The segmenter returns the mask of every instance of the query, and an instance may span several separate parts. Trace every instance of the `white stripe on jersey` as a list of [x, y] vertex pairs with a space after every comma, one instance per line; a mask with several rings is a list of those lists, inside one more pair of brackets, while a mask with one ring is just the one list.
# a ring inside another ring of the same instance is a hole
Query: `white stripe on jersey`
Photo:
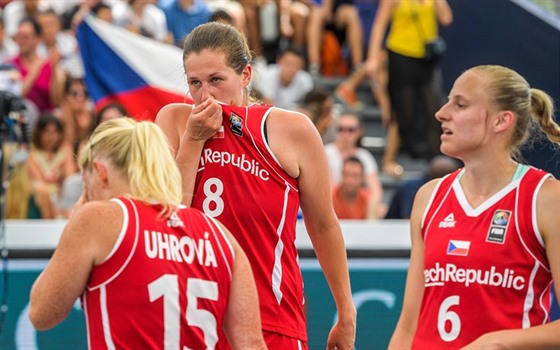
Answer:
[[100, 287], [100, 303], [102, 318], [103, 326], [103, 330], [105, 342], [109, 350], [114, 350], [115, 346], [112, 338], [110, 326], [107, 305], [106, 286], [104, 285]]
[[272, 288], [276, 298], [279, 305], [283, 296], [280, 287], [282, 280], [282, 264], [281, 260], [284, 247], [281, 237], [285, 222], [287, 206], [288, 202], [288, 198], [290, 190], [290, 186], [287, 182], [286, 185], [283, 203], [282, 217], [279, 225], [277, 229], [278, 238], [278, 242], [275, 248], [275, 260], [272, 275]]

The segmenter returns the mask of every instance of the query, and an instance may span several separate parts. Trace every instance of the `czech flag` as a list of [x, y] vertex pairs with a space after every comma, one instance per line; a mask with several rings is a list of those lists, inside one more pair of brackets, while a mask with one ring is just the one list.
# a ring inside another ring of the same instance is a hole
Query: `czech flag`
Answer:
[[153, 120], [160, 108], [167, 104], [175, 102], [183, 102], [192, 103], [192, 99], [186, 96], [188, 91], [182, 61], [182, 50], [175, 46], [162, 43], [142, 36], [125, 29], [100, 20], [92, 16], [87, 16], [76, 32], [85, 71], [85, 80], [89, 93], [98, 109], [111, 102], [118, 102], [125, 106], [130, 116], [140, 120]]
[[467, 256], [469, 252], [470, 246], [471, 241], [454, 240], [450, 240], [448, 245], [447, 252], [448, 255], [465, 256]]

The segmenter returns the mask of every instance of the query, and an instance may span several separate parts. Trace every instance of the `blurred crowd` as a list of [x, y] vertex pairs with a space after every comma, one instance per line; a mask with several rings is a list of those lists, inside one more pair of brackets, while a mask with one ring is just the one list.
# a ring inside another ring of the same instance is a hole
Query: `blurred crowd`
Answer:
[[[389, 22], [395, 20], [392, 30], [402, 27], [406, 35], [416, 36], [411, 45], [424, 46], [424, 41], [437, 35], [437, 25], [450, 25], [452, 16], [445, 0], [443, 11], [431, 1], [405, 0], [398, 1], [380, 0], [67, 0], [0, 0], [0, 105], [3, 120], [1, 134], [5, 154], [4, 177], [9, 177], [5, 215], [9, 219], [66, 218], [81, 192], [81, 181], [76, 157], [97, 125], [107, 119], [129, 115], [123, 105], [111, 104], [98, 111], [89, 96], [75, 31], [85, 16], [90, 15], [158, 41], [180, 47], [185, 36], [197, 25], [210, 21], [221, 21], [233, 25], [246, 35], [249, 46], [254, 55], [252, 63], [254, 69], [253, 92], [261, 101], [282, 108], [300, 111], [312, 120], [321, 135], [329, 159], [335, 207], [340, 219], [376, 219], [385, 217], [387, 209], [379, 176], [381, 172], [398, 178], [404, 171], [396, 159], [400, 150], [426, 150], [412, 156], [430, 160], [438, 153], [429, 147], [430, 141], [409, 146], [407, 140], [416, 138], [418, 130], [401, 129], [409, 134], [401, 141], [398, 125], [399, 117], [394, 115], [395, 81], [391, 81], [388, 66], [394, 67], [395, 55], [406, 57], [406, 50], [391, 47], [386, 51], [385, 36], [394, 42], [405, 40], [388, 32]], [[387, 131], [386, 153], [381, 165], [361, 143], [365, 134], [360, 111], [364, 108], [356, 91], [363, 84], [369, 86]], [[338, 77], [340, 84], [330, 91], [317, 83], [321, 78]], [[433, 88], [439, 86], [434, 78], [438, 67], [434, 64], [423, 79]], [[17, 113], [23, 122], [24, 130], [16, 131], [8, 123]], [[406, 19], [402, 12], [411, 7], [416, 19]], [[427, 27], [418, 36], [418, 25]], [[434, 111], [425, 110], [432, 120]]]

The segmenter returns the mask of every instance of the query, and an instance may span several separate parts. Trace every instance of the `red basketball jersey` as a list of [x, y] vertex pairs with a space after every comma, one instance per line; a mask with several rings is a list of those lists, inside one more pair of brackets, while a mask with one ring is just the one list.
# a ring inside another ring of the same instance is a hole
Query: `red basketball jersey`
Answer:
[[473, 341], [483, 334], [497, 330], [526, 328], [545, 323], [549, 320], [552, 278], [541, 235], [536, 224], [536, 197], [541, 186], [550, 175], [540, 170], [520, 165], [517, 176], [504, 188], [476, 208], [470, 207], [459, 182], [461, 171], [457, 171], [444, 178], [435, 190], [422, 222], [422, 232], [425, 243], [425, 288], [413, 348], [418, 349], [459, 348]]
[[266, 119], [272, 109], [270, 106], [256, 105], [245, 107], [238, 107], [223, 105], [223, 129], [205, 143], [196, 180], [193, 207], [201, 209], [208, 215], [216, 218], [226, 226], [236, 238], [250, 260], [258, 291], [263, 329], [307, 341], [305, 319], [303, 307], [303, 285], [295, 242], [295, 229], [299, 204], [298, 185], [297, 180], [289, 176], [272, 153], [266, 140]]
[[167, 219], [158, 219], [158, 214], [162, 207], [158, 205], [150, 205], [126, 198], [113, 199], [121, 206], [124, 214], [123, 228], [113, 249], [105, 261], [93, 268], [87, 287], [82, 298], [86, 319], [89, 349], [230, 349], [221, 327], [228, 301], [234, 255], [231, 245], [223, 233], [213, 221], [198, 210], [187, 208], [181, 209]]

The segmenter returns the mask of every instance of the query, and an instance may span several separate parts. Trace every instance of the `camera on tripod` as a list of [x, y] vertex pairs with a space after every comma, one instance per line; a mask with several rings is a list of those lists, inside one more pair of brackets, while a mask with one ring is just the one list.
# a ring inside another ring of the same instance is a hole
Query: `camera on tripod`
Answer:
[[19, 82], [14, 80], [13, 76], [20, 72], [14, 72], [15, 68], [13, 65], [5, 64], [0, 64], [0, 137], [4, 140], [26, 142], [26, 138], [25, 122], [23, 113], [26, 109], [26, 105], [22, 96], [16, 92], [20, 89]]

